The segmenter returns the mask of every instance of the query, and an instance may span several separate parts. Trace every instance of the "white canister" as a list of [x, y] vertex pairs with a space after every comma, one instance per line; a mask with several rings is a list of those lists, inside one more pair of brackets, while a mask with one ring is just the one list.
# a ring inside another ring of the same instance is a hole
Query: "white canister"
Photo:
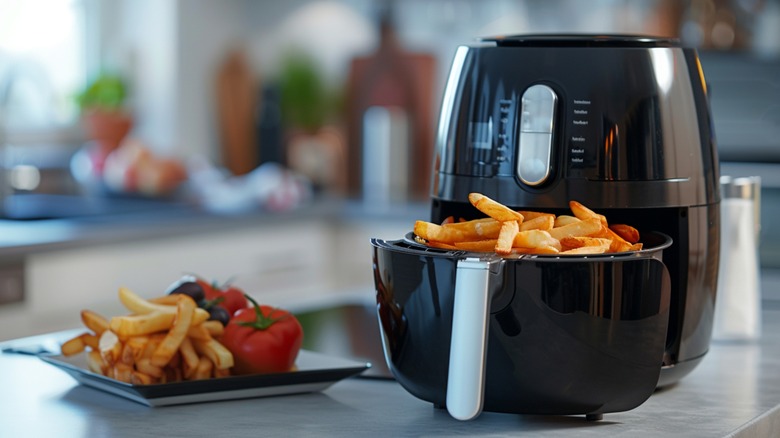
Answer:
[[713, 340], [744, 341], [759, 339], [761, 333], [761, 310], [760, 265], [758, 252], [760, 225], [760, 196], [761, 180], [758, 176], [734, 178], [725, 175], [721, 179], [721, 246], [718, 282], [713, 331]]

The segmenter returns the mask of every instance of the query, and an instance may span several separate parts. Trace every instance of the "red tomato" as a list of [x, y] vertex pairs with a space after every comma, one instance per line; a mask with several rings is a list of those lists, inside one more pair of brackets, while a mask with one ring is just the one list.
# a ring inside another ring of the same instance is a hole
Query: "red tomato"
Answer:
[[235, 314], [226, 327], [220, 340], [222, 344], [232, 352], [235, 364], [232, 370], [234, 374], [278, 373], [290, 371], [294, 364], [301, 346], [303, 338], [303, 330], [297, 319], [288, 311], [264, 305], [260, 306], [250, 297], [246, 296], [252, 303], [254, 307], [240, 310]]
[[234, 286], [230, 286], [223, 290], [222, 295], [224, 300], [221, 304], [230, 314], [232, 316], [239, 310], [247, 308], [249, 304], [242, 290]]
[[214, 283], [209, 283], [205, 280], [198, 278], [197, 281], [204, 290], [205, 299], [214, 305], [218, 305], [224, 308], [229, 314], [232, 317], [237, 311], [248, 307], [248, 302], [244, 295], [244, 293], [240, 288], [230, 285], [221, 287]]
[[213, 300], [217, 298], [216, 291], [214, 285], [203, 279], [199, 277], [195, 277], [195, 281], [203, 288], [204, 294], [206, 300]]

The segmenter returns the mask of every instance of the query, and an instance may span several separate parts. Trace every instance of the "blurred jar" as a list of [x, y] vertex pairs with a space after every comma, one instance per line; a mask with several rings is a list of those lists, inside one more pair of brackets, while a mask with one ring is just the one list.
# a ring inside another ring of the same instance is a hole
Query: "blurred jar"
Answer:
[[734, 178], [724, 175], [721, 179], [721, 250], [713, 333], [713, 340], [744, 341], [758, 339], [761, 333], [761, 309], [760, 266], [758, 252], [760, 224], [760, 196], [761, 180], [758, 176]]

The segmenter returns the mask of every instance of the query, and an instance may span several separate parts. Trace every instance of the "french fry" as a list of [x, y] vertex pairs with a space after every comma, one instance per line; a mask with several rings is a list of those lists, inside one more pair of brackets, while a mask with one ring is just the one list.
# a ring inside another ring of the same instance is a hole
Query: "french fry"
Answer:
[[177, 301], [176, 294], [170, 294], [148, 299], [149, 302], [156, 304], [172, 306], [175, 306]]
[[[149, 342], [149, 336], [141, 335], [143, 336], [135, 336], [128, 338], [125, 342], [125, 349], [129, 351], [129, 355], [133, 364], [143, 357], [144, 352]], [[123, 357], [125, 353], [123, 350]]]
[[131, 383], [133, 370], [132, 366], [121, 362], [117, 362], [112, 366], [113, 372], [113, 378], [119, 381], [127, 383]]
[[81, 310], [81, 319], [84, 326], [93, 332], [98, 336], [102, 335], [104, 331], [109, 329], [109, 323], [107, 319], [100, 315], [95, 312], [88, 310]]
[[120, 287], [118, 293], [119, 300], [127, 309], [136, 314], [146, 314], [155, 312], [175, 314], [176, 306], [157, 304], [153, 303], [144, 299], [126, 287]]
[[[120, 287], [118, 295], [121, 303], [129, 310], [134, 313], [139, 314], [159, 313], [175, 315], [177, 311], [176, 305], [169, 305], [157, 304], [144, 299], [139, 296], [126, 287]], [[208, 320], [209, 316], [207, 311], [198, 307], [196, 310], [195, 324]]]
[[513, 247], [518, 248], [537, 248], [549, 246], [560, 250], [560, 242], [553, 237], [550, 232], [542, 230], [528, 230], [518, 232], [515, 236], [513, 244]]
[[152, 365], [149, 358], [140, 358], [135, 364], [136, 369], [141, 372], [151, 376], [157, 379], [161, 378], [164, 373], [163, 368]]
[[571, 223], [580, 221], [580, 219], [574, 216], [568, 215], [560, 215], [554, 220], [554, 223], [553, 227], [561, 227], [565, 225], [567, 225]]
[[555, 220], [553, 215], [546, 214], [539, 216], [532, 219], [526, 219], [520, 226], [520, 231], [525, 231], [535, 229], [548, 231], [554, 227]]
[[[187, 337], [192, 339], [207, 340], [213, 337], [212, 336], [207, 326], [205, 326], [205, 322], [198, 325], [194, 325], [190, 326], [187, 333]], [[215, 321], [216, 322], [221, 326], [221, 322]]]
[[177, 302], [177, 309], [176, 318], [173, 326], [155, 351], [151, 358], [151, 364], [158, 366], [164, 366], [173, 358], [186, 335], [192, 322], [193, 315], [196, 304], [194, 300], [187, 295], [179, 294]]
[[504, 221], [495, 247], [495, 252], [498, 254], [506, 255], [511, 253], [515, 238], [519, 231], [519, 226], [518, 221]]
[[554, 228], [548, 232], [554, 238], [560, 240], [565, 237], [570, 236], [592, 236], [598, 233], [602, 230], [602, 224], [598, 218], [590, 218], [571, 223], [560, 227]]
[[550, 218], [554, 220], [556, 215], [550, 213], [531, 211], [527, 211], [521, 210], [517, 212], [524, 216], [524, 221], [529, 221], [541, 217], [545, 217]]
[[474, 240], [496, 239], [498, 237], [502, 224], [501, 222], [491, 218], [483, 218], [469, 221], [455, 223], [444, 225], [445, 228], [455, 229], [461, 232], [463, 241]]
[[135, 360], [132, 348], [127, 342], [122, 345], [122, 350], [119, 361], [125, 364], [132, 366], [135, 362]]
[[79, 336], [83, 339], [82, 340], [86, 346], [93, 350], [97, 350], [99, 347], [99, 338], [96, 334], [86, 333]]
[[110, 330], [106, 330], [100, 337], [99, 342], [99, 350], [101, 356], [107, 365], [111, 366], [120, 361], [122, 350], [122, 344], [116, 334]]
[[87, 353], [87, 361], [88, 369], [93, 372], [98, 374], [105, 375], [107, 370], [107, 365], [98, 350], [92, 350]]
[[431, 242], [427, 242], [426, 245], [435, 248], [449, 250], [456, 250], [458, 249], [455, 245], [447, 243], [432, 241]]
[[623, 224], [613, 224], [608, 227], [619, 236], [628, 242], [632, 244], [638, 243], [640, 239], [640, 235], [637, 229], [629, 225]]
[[157, 333], [149, 336], [149, 341], [146, 345], [142, 353], [141, 358], [151, 359], [154, 352], [165, 337], [165, 333]]
[[612, 242], [610, 239], [592, 237], [582, 236], [566, 236], [560, 240], [562, 247], [567, 250], [584, 247], [600, 247], [606, 245], [608, 249]]
[[132, 371], [130, 377], [130, 383], [137, 385], [148, 385], [154, 383], [155, 379], [151, 376], [145, 373], [138, 371]]
[[464, 240], [464, 236], [462, 232], [456, 229], [451, 228], [438, 225], [429, 222], [417, 220], [415, 224], [414, 229], [414, 234], [430, 242], [438, 242], [451, 244], [455, 242]]
[[182, 341], [179, 349], [182, 359], [182, 369], [185, 379], [190, 379], [197, 369], [199, 361], [199, 357], [192, 343], [189, 338], [185, 337]]
[[197, 352], [207, 357], [212, 361], [217, 368], [224, 369], [231, 368], [234, 363], [233, 357], [229, 350], [217, 341], [213, 339], [206, 341], [204, 341], [193, 339], [193, 344]]
[[629, 251], [632, 244], [628, 242], [618, 235], [616, 233], [606, 226], [602, 225], [601, 231], [593, 236], [601, 237], [607, 239], [611, 241], [609, 252], [613, 252], [613, 253]]
[[218, 338], [222, 336], [224, 332], [224, 326], [218, 321], [214, 320], [210, 320], [202, 323], [200, 325], [205, 328], [212, 337]]
[[489, 239], [487, 240], [472, 241], [462, 242], [456, 242], [455, 245], [456, 248], [462, 250], [476, 252], [493, 252], [496, 247], [497, 239]]
[[488, 217], [486, 218], [482, 218], [465, 221], [443, 223], [442, 226], [446, 228], [450, 228], [459, 230], [464, 232], [468, 235], [470, 230], [474, 230], [473, 229], [477, 223], [490, 223], [499, 222], [492, 218]]
[[111, 318], [110, 323], [111, 330], [117, 334], [120, 338], [128, 338], [132, 336], [146, 335], [161, 331], [168, 330], [173, 324], [176, 315], [170, 313], [154, 312], [145, 314], [117, 316]]
[[572, 200], [569, 202], [569, 206], [573, 213], [576, 217], [582, 220], [594, 219], [598, 219], [603, 225], [607, 226], [607, 220], [605, 216], [594, 212], [577, 201]]
[[602, 245], [600, 246], [585, 246], [567, 250], [559, 253], [561, 255], [578, 255], [599, 254], [606, 253], [609, 249], [609, 245]]
[[474, 207], [488, 216], [500, 221], [516, 221], [521, 222], [525, 219], [522, 214], [509, 208], [505, 205], [501, 204], [482, 194], [478, 193], [470, 193], [468, 196], [469, 200]]
[[636, 242], [638, 243], [635, 243], [631, 246], [630, 251], [639, 251], [643, 249], [643, 244], [640, 242]]
[[84, 333], [68, 340], [61, 345], [61, 354], [65, 356], [72, 356], [85, 351], [86, 345], [82, 337], [90, 333]]
[[539, 247], [531, 248], [513, 248], [513, 253], [520, 254], [552, 255], [557, 254], [560, 252], [556, 247], [544, 245]]
[[192, 380], [201, 380], [206, 379], [211, 377], [213, 367], [214, 367], [213, 363], [206, 357], [201, 357], [192, 377]]

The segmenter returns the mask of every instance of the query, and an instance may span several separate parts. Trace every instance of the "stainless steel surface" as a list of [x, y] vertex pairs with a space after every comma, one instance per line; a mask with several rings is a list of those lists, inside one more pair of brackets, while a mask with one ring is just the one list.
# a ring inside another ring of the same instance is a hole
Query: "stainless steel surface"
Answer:
[[[347, 379], [336, 384], [322, 393], [197, 404], [159, 408], [149, 408], [78, 384], [63, 372], [30, 355], [0, 353], [0, 373], [3, 390], [0, 394], [0, 434], [10, 437], [43, 436], [71, 437], [176, 436], [230, 436], [255, 435], [260, 429], [267, 436], [364, 436], [369, 433], [375, 436], [492, 436], [577, 437], [628, 436], [633, 437], [776, 437], [780, 426], [780, 328], [780, 306], [764, 311], [764, 337], [757, 343], [715, 343], [702, 364], [690, 375], [674, 387], [657, 392], [645, 403], [632, 411], [605, 415], [602, 421], [586, 422], [584, 417], [560, 416], [527, 416], [484, 412], [476, 421], [460, 422], [451, 418], [449, 414], [411, 396], [394, 381], [360, 378]], [[49, 339], [45, 337], [0, 343], [0, 347], [38, 344]]]

